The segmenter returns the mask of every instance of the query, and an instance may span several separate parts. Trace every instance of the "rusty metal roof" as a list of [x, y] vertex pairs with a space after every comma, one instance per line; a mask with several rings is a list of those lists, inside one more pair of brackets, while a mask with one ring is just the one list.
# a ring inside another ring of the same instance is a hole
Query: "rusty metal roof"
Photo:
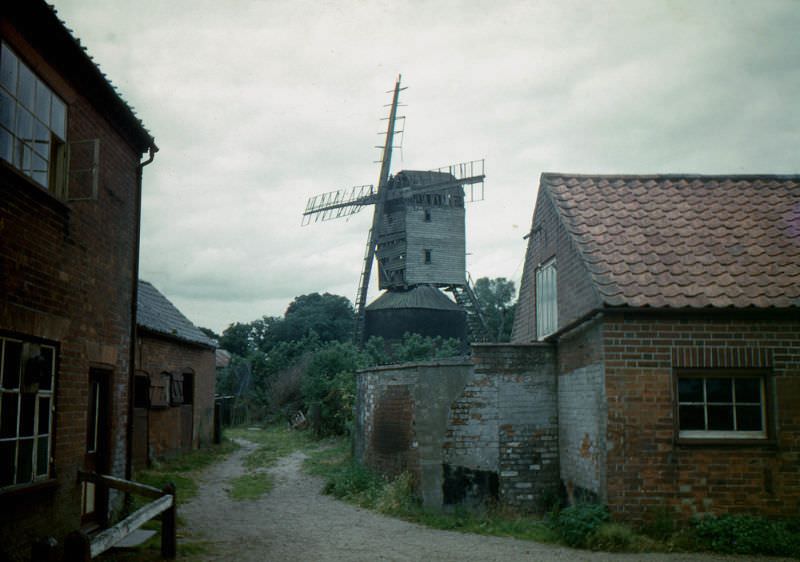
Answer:
[[691, 308], [781, 308], [800, 307], [800, 176], [754, 175], [744, 176], [662, 175], [578, 175], [545, 173], [541, 177], [541, 187], [550, 199], [589, 272], [594, 286], [605, 306]]

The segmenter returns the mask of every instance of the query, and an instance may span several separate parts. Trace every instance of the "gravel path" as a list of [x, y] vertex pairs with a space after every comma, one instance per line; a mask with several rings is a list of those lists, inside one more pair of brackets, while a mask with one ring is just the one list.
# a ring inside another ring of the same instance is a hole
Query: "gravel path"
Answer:
[[197, 560], [256, 561], [422, 561], [508, 561], [525, 560], [548, 561], [583, 561], [640, 560], [672, 562], [694, 560], [701, 561], [746, 560], [734, 557], [676, 554], [641, 554], [625, 555], [582, 551], [507, 538], [490, 537], [431, 529], [355, 507], [321, 494], [322, 481], [301, 471], [305, 454], [298, 452], [282, 459], [268, 471], [275, 475], [275, 487], [271, 493], [255, 501], [232, 501], [227, 494], [230, 480], [243, 473], [242, 460], [256, 445], [241, 439], [242, 448], [224, 461], [209, 468], [202, 476], [198, 496], [178, 509], [192, 538], [209, 541], [211, 554], [192, 558]]

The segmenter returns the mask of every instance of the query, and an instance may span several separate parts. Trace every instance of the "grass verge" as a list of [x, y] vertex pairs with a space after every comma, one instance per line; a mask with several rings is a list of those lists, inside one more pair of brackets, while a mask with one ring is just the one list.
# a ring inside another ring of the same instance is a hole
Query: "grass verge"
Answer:
[[244, 467], [250, 470], [269, 467], [275, 464], [277, 460], [295, 451], [314, 447], [320, 443], [311, 436], [310, 432], [290, 430], [283, 425], [274, 425], [261, 429], [234, 428], [225, 431], [225, 436], [231, 439], [241, 438], [257, 444], [257, 448], [244, 459]]
[[490, 508], [481, 513], [459, 510], [449, 513], [424, 509], [413, 495], [413, 478], [408, 474], [403, 474], [392, 480], [388, 480], [367, 469], [356, 464], [351, 458], [349, 442], [345, 439], [331, 440], [331, 446], [310, 452], [304, 466], [309, 473], [326, 478], [325, 492], [345, 501], [389, 515], [425, 525], [433, 528], [496, 536], [503, 536], [549, 543], [558, 542], [559, 537], [542, 518], [521, 514], [506, 508]]

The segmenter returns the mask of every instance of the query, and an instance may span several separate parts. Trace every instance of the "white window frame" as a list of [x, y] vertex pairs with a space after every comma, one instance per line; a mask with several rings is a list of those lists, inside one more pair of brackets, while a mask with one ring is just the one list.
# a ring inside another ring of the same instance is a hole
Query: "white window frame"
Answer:
[[542, 340], [557, 330], [558, 324], [557, 274], [557, 263], [555, 257], [538, 266], [535, 273], [536, 325], [537, 340]]
[[[727, 373], [723, 370], [716, 370], [706, 373], [691, 372], [678, 374], [676, 382], [676, 423], [679, 439], [731, 439], [766, 440], [768, 436], [767, 387], [766, 374], [733, 374]], [[728, 430], [693, 429], [689, 430], [681, 429], [681, 406], [702, 406], [704, 414], [704, 425], [708, 428], [708, 412], [709, 406], [729, 406], [732, 410], [733, 429]], [[738, 422], [736, 411], [736, 407], [752, 407], [760, 405], [761, 421], [761, 430], [738, 430], [736, 426]], [[711, 379], [726, 379], [731, 380], [732, 388], [732, 397], [730, 401], [708, 401], [707, 381]], [[735, 383], [736, 379], [757, 379], [759, 383], [759, 402], [737, 401]], [[679, 383], [681, 379], [699, 379], [703, 381], [703, 400], [699, 401], [681, 400]]]
[[[2, 409], [16, 398], [16, 425], [13, 436], [4, 436], [0, 431], [0, 444], [6, 445], [13, 443], [14, 456], [11, 482], [0, 482], [0, 490], [8, 488], [24, 487], [50, 478], [53, 464], [53, 435], [55, 415], [55, 394], [57, 350], [54, 345], [34, 342], [20, 337], [0, 336], [0, 421], [4, 416]], [[50, 360], [46, 367], [49, 371], [49, 388], [43, 388], [39, 381], [33, 383], [25, 380], [25, 364], [36, 355], [40, 355], [45, 350], [49, 350]], [[9, 344], [22, 346], [19, 365], [18, 382], [16, 386], [6, 386], [12, 375], [6, 373], [6, 358]], [[34, 405], [32, 435], [20, 435], [22, 419], [23, 397], [33, 395]], [[22, 442], [32, 441], [30, 456], [31, 473], [28, 478], [19, 473], [22, 450]], [[40, 410], [43, 400], [48, 400], [47, 428], [40, 428], [42, 414]], [[44, 447], [47, 458], [44, 470], [40, 470], [39, 461], [40, 447]]]

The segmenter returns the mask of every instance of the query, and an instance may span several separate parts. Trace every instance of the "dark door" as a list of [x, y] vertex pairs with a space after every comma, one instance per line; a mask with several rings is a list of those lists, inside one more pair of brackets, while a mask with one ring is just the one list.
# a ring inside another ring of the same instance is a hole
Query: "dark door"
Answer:
[[[87, 418], [87, 435], [84, 467], [86, 471], [101, 474], [107, 474], [108, 456], [108, 429], [110, 421], [108, 415], [108, 386], [111, 373], [107, 371], [92, 369], [89, 376], [89, 384]], [[85, 481], [82, 486], [81, 509], [82, 516], [81, 521], [83, 529], [89, 531], [102, 526], [106, 524], [108, 494], [105, 488]]]
[[133, 435], [132, 449], [133, 447], [133, 465], [135, 469], [141, 469], [147, 467], [149, 460], [148, 448], [149, 446], [148, 438], [149, 434], [149, 405], [150, 387], [149, 376], [142, 374], [135, 375], [134, 396]]
[[180, 407], [181, 423], [181, 441], [180, 446], [183, 451], [188, 451], [192, 449], [193, 443], [194, 383], [194, 374], [190, 373], [184, 373], [182, 380], [182, 388], [183, 402]]

